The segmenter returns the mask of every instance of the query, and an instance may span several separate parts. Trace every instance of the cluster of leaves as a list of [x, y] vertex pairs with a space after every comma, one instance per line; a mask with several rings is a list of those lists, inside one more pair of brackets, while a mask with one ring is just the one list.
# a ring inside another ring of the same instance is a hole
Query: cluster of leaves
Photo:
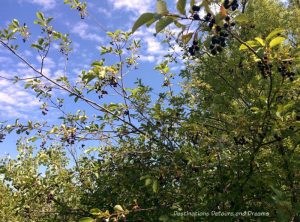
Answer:
[[[152, 89], [139, 79], [134, 89], [125, 87], [124, 79], [126, 74], [137, 67], [138, 51], [142, 43], [132, 39], [130, 34], [119, 30], [107, 33], [111, 40], [110, 45], [101, 47], [102, 58], [92, 62], [90, 70], [83, 70], [75, 84], [65, 76], [55, 79], [49, 78], [43, 71], [43, 63], [52, 41], [60, 40], [68, 55], [71, 42], [67, 36], [56, 31], [50, 25], [51, 20], [39, 12], [37, 22], [46, 36], [32, 47], [42, 55], [41, 69], [37, 69], [21, 57], [11, 42], [18, 32], [23, 38], [23, 28], [19, 28], [15, 19], [7, 29], [1, 31], [1, 44], [11, 51], [39, 75], [26, 81], [26, 87], [34, 90], [39, 98], [44, 101], [43, 111], [50, 112], [47, 104], [51, 102], [62, 114], [61, 123], [54, 126], [44, 123], [27, 122], [22, 124], [18, 121], [3, 128], [1, 132], [26, 133], [28, 142], [40, 142], [41, 148], [35, 155], [30, 144], [19, 144], [20, 155], [18, 160], [5, 159], [1, 164], [1, 172], [5, 177], [1, 183], [0, 217], [18, 221], [71, 221], [78, 220], [83, 222], [108, 221], [198, 221], [203, 218], [174, 215], [174, 212], [240, 212], [249, 211], [270, 213], [268, 218], [221, 217], [207, 217], [206, 221], [258, 221], [299, 221], [300, 206], [299, 191], [300, 177], [298, 170], [300, 166], [299, 127], [299, 94], [300, 84], [299, 47], [300, 37], [297, 29], [300, 22], [300, 10], [291, 4], [288, 9], [275, 0], [230, 1], [204, 0], [199, 4], [194, 1], [178, 0], [176, 6], [178, 14], [170, 12], [165, 2], [158, 0], [156, 13], [144, 13], [132, 27], [133, 32], [145, 24], [149, 26], [154, 23], [158, 34], [172, 23], [183, 30], [175, 38], [185, 51], [184, 58], [191, 54], [179, 76], [183, 84], [179, 92], [172, 89], [171, 61], [177, 61], [173, 54], [166, 56], [166, 60], [154, 68], [163, 75], [162, 90], [155, 99], [151, 95]], [[68, 93], [75, 106], [82, 102], [93, 109], [91, 116], [87, 110], [80, 110], [66, 114], [62, 106], [68, 98], [56, 98], [52, 92], [56, 87]], [[80, 157], [75, 156], [74, 149], [78, 144], [87, 145], [90, 140], [101, 141], [99, 147], [88, 147]], [[118, 95], [118, 103], [105, 104], [102, 98], [113, 93]], [[65, 2], [80, 12], [85, 3], [73, 0]], [[115, 56], [117, 63], [109, 65], [105, 59], [106, 55]], [[72, 166], [68, 168], [68, 158], [64, 149], [71, 149]], [[51, 141], [58, 141], [59, 145], [51, 146]], [[188, 4], [191, 8], [189, 16], [186, 9]], [[200, 18], [202, 10], [205, 16]]]

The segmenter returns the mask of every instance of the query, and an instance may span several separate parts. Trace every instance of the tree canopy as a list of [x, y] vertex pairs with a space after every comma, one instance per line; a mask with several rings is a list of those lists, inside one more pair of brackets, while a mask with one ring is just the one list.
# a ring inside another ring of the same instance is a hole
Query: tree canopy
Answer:
[[[51, 25], [52, 19], [37, 11], [35, 23], [40, 26], [42, 33], [31, 47], [42, 57], [40, 67], [35, 67], [18, 52], [18, 44], [26, 44], [31, 29], [16, 18], [4, 29], [0, 30], [0, 44], [36, 73], [36, 77], [24, 80], [21, 73], [14, 78], [14, 82], [24, 82], [25, 89], [34, 91], [43, 102], [42, 111], [44, 115], [49, 115], [49, 103], [62, 113], [57, 123], [28, 121], [2, 125], [0, 141], [7, 133], [16, 133], [22, 135], [17, 145], [19, 153], [17, 159], [5, 158], [0, 161], [0, 217], [5, 221], [77, 221], [84, 222], [109, 221], [300, 221], [300, 148], [299, 144], [300, 108], [299, 104], [300, 74], [300, 11], [297, 0], [283, 3], [278, 0], [212, 0], [194, 1], [178, 0], [174, 6], [175, 12], [162, 0], [158, 0], [156, 11], [142, 14], [133, 25], [130, 32], [118, 30], [106, 33], [111, 40], [110, 45], [101, 46], [101, 54], [114, 56], [116, 63], [102, 59], [91, 61], [90, 69], [82, 71], [75, 82], [67, 75], [56, 78], [49, 77], [44, 71], [43, 64], [53, 43], [58, 42], [61, 53], [67, 60], [72, 47], [72, 41], [67, 34], [59, 32]], [[138, 79], [133, 88], [128, 88], [125, 83], [127, 73], [139, 68], [137, 61], [143, 40], [134, 39], [134, 32], [145, 27], [155, 27], [156, 32], [170, 48], [179, 46], [183, 53], [172, 52], [166, 53], [165, 59], [154, 68], [163, 76], [161, 92], [154, 92], [143, 79]], [[77, 11], [83, 20], [88, 15], [88, 4], [74, 0], [65, 0], [65, 4]], [[83, 104], [93, 110], [92, 114], [84, 109], [64, 112], [64, 104]], [[119, 96], [117, 100], [106, 103], [100, 100], [113, 92]], [[175, 76], [171, 69], [174, 65], [182, 67], [179, 76]], [[75, 145], [80, 145], [84, 151], [77, 156]], [[65, 92], [64, 97], [55, 93], [57, 89]], [[176, 81], [180, 82], [180, 90], [173, 87]], [[98, 141], [100, 145], [91, 145], [90, 141]]]

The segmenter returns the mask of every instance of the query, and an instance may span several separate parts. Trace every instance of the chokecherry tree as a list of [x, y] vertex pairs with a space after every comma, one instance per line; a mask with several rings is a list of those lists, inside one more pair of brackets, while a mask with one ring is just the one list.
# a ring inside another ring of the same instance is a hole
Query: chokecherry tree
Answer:
[[[19, 121], [2, 127], [0, 140], [8, 133], [28, 134], [26, 141], [20, 140], [18, 146], [20, 154], [17, 160], [4, 159], [0, 166], [4, 177], [1, 187], [0, 215], [7, 220], [28, 221], [197, 221], [299, 221], [300, 206], [299, 202], [300, 178], [299, 171], [299, 87], [299, 37], [300, 11], [295, 0], [286, 5], [275, 0], [211, 0], [195, 1], [177, 0], [176, 5], [177, 12], [171, 12], [164, 0], [158, 0], [156, 12], [143, 13], [134, 24], [130, 33], [119, 30], [107, 33], [111, 39], [110, 46], [101, 46], [101, 54], [115, 56], [117, 62], [110, 66], [104, 58], [91, 62], [90, 70], [83, 70], [75, 83], [67, 75], [54, 79], [44, 73], [44, 62], [54, 41], [59, 41], [61, 55], [67, 60], [71, 49], [71, 41], [68, 35], [58, 32], [51, 24], [52, 18], [47, 18], [39, 11], [35, 23], [40, 26], [44, 36], [39, 38], [30, 46], [41, 55], [41, 67], [35, 67], [18, 52], [16, 40], [20, 37], [27, 44], [30, 28], [16, 20], [0, 32], [0, 43], [37, 74], [25, 79], [17, 75], [12, 81], [24, 81], [27, 90], [33, 90], [43, 103], [42, 108], [43, 114], [48, 115], [50, 105], [61, 112], [61, 123], [54, 125], [30, 121], [23, 123]], [[165, 42], [172, 48], [175, 44], [182, 48], [184, 54], [168, 53], [163, 62], [154, 68], [163, 75], [162, 89], [157, 98], [153, 98], [151, 86], [139, 79], [134, 89], [125, 86], [126, 73], [138, 67], [139, 49], [144, 42], [133, 39], [132, 34], [143, 25], [155, 25], [156, 35], [165, 35]], [[75, 105], [82, 103], [94, 110], [91, 116], [83, 109], [69, 113], [64, 112], [64, 102], [71, 98]], [[82, 20], [88, 15], [87, 4], [76, 0], [65, 0], [66, 4], [78, 11]], [[96, 156], [82, 155], [78, 158], [72, 147], [80, 143], [87, 153], [96, 152]], [[120, 102], [107, 104], [100, 100], [111, 93], [117, 94]], [[185, 66], [177, 77], [172, 73], [170, 67], [177, 65], [179, 59]], [[181, 80], [181, 91], [173, 90], [173, 77]], [[100, 147], [84, 147], [91, 140], [101, 141]], [[69, 94], [69, 98], [60, 98], [53, 91], [62, 90]], [[208, 212], [205, 218], [184, 212]], [[46, 168], [44, 176], [39, 173], [40, 165]], [[219, 218], [216, 212], [232, 212]], [[73, 162], [72, 167], [68, 167], [69, 160]], [[71, 160], [66, 153], [70, 149]], [[40, 147], [35, 152], [34, 144]], [[246, 216], [240, 212], [248, 212]]]

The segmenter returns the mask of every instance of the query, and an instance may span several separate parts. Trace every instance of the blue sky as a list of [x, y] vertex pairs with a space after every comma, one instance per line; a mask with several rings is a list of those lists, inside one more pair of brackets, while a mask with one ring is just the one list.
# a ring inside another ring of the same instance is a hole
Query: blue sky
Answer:
[[[22, 25], [25, 22], [30, 29], [31, 37], [27, 44], [21, 44], [20, 53], [29, 61], [38, 67], [39, 59], [37, 52], [28, 46], [34, 42], [40, 34], [39, 28], [32, 23], [36, 19], [35, 14], [38, 11], [43, 12], [46, 17], [54, 17], [52, 24], [55, 30], [65, 33], [69, 33], [72, 40], [74, 49], [70, 56], [67, 71], [68, 76], [74, 79], [83, 69], [88, 70], [92, 61], [101, 59], [99, 45], [107, 45], [108, 41], [105, 31], [113, 31], [117, 29], [125, 30], [130, 30], [134, 22], [141, 13], [155, 10], [155, 0], [87, 0], [89, 16], [82, 21], [76, 11], [63, 4], [63, 0], [9, 0], [1, 2], [0, 13], [0, 29], [4, 28], [13, 19], [18, 19]], [[41, 115], [40, 107], [41, 103], [35, 96], [33, 92], [25, 90], [22, 83], [18, 83], [13, 85], [11, 81], [0, 78], [0, 122], [5, 121], [12, 122], [18, 117], [22, 122], [30, 119], [41, 121], [52, 121], [61, 115], [57, 112], [51, 112], [46, 116]], [[153, 36], [154, 28], [142, 28], [136, 32], [135, 37], [142, 40], [142, 48], [139, 63], [139, 70], [128, 74], [126, 81], [127, 87], [132, 87], [137, 78], [142, 78], [144, 82], [152, 86], [156, 92], [160, 89], [160, 83], [163, 77], [157, 72], [152, 69], [163, 57], [167, 50], [167, 46], [160, 43], [160, 39]], [[11, 78], [17, 75], [24, 77], [33, 76], [32, 71], [2, 47], [0, 47], [0, 77]], [[64, 73], [64, 59], [59, 53], [59, 46], [54, 44], [49, 56], [46, 61], [44, 72], [51, 77], [58, 77]], [[7, 137], [4, 143], [0, 143], [0, 157], [7, 153], [15, 156], [15, 143], [17, 138], [14, 134]], [[70, 102], [66, 110], [77, 110], [79, 105]], [[112, 95], [105, 100], [114, 102], [116, 98]], [[174, 0], [168, 0], [168, 4], [174, 7]], [[178, 72], [178, 67], [173, 70]]]

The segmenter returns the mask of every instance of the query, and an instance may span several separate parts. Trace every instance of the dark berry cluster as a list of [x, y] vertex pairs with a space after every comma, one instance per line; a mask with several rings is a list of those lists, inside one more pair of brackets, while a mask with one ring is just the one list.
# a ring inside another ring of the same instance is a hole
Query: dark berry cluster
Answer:
[[284, 61], [278, 68], [278, 72], [283, 76], [281, 77], [287, 78], [285, 77], [289, 78], [290, 81], [294, 81], [294, 79], [295, 73], [291, 71], [289, 71], [289, 65], [293, 64], [292, 63], [291, 61]]
[[45, 107], [45, 108], [42, 109], [42, 113], [43, 115], [47, 115], [47, 114], [49, 110]]
[[247, 144], [247, 141], [244, 136], [240, 137], [241, 138], [234, 137], [234, 141], [236, 145], [243, 145]]
[[98, 81], [94, 84], [95, 92], [99, 94], [98, 98], [100, 99], [104, 97], [103, 96], [108, 94], [108, 91], [104, 90], [103, 88], [108, 85], [109, 85], [113, 87], [117, 87], [118, 85], [117, 79], [113, 76], [109, 76], [108, 78], [104, 78], [100, 80], [102, 81]]
[[79, 5], [76, 7], [76, 9], [80, 14], [81, 19], [85, 19], [85, 18], [87, 14], [86, 10], [83, 6]]
[[271, 69], [272, 65], [271, 64], [269, 65], [264, 64], [263, 62], [259, 61], [257, 65], [259, 70], [264, 78], [265, 78], [271, 73]]
[[223, 5], [225, 9], [227, 9], [231, 8], [232, 11], [235, 11], [239, 6], [238, 1], [236, 0], [231, 0], [233, 1], [228, 0], [224, 0], [224, 1]]
[[226, 41], [229, 35], [228, 32], [227, 32], [220, 27], [221, 26], [216, 26], [216, 34], [212, 37], [211, 42], [209, 48], [212, 55], [216, 55], [219, 51], [219, 53], [222, 52], [224, 47], [226, 47]]
[[[209, 48], [211, 55], [215, 55], [223, 51], [223, 48], [226, 47], [228, 38], [229, 36], [230, 29], [235, 26], [235, 22], [231, 21], [231, 20], [230, 16], [226, 16], [224, 19], [224, 24], [222, 25], [217, 24], [215, 16], [209, 12], [201, 19], [199, 15], [200, 7], [201, 6], [193, 5], [192, 7], [193, 15], [193, 19], [196, 20], [202, 21], [209, 29], [213, 31], [213, 34]], [[238, 1], [236, 0], [225, 0], [223, 4], [224, 8], [229, 9], [230, 7], [232, 11], [235, 11], [239, 6]], [[191, 47], [190, 46], [188, 52], [189, 50], [190, 55], [195, 56], [196, 52], [200, 50], [198, 45], [199, 44], [194, 42], [192, 46]]]
[[198, 13], [200, 10], [200, 6], [193, 5], [192, 7], [193, 15], [193, 19], [196, 20], [201, 20], [199, 14]]
[[235, 26], [235, 22], [231, 22], [230, 16], [226, 16], [224, 20], [224, 23], [223, 28], [226, 29], [231, 28], [229, 27], [234, 27]]
[[0, 143], [4, 141], [5, 137], [5, 134], [1, 133], [0, 134]]
[[206, 16], [204, 17], [204, 21], [208, 23], [208, 26], [211, 30], [216, 22], [215, 18], [211, 15], [212, 14], [208, 12]]
[[62, 143], [63, 142], [65, 142], [69, 145], [71, 145], [75, 144], [76, 138], [76, 136], [74, 132], [71, 132], [70, 135], [66, 135], [65, 137], [61, 138]]
[[281, 136], [277, 134], [275, 134], [274, 137], [276, 140], [277, 141], [282, 141], [283, 140], [282, 136]]
[[193, 44], [190, 48], [189, 46], [189, 50], [188, 50], [190, 54], [190, 55], [194, 56], [196, 53], [197, 52], [201, 51], [200, 50], [200, 48], [198, 44], [198, 41], [194, 40], [193, 43]]

